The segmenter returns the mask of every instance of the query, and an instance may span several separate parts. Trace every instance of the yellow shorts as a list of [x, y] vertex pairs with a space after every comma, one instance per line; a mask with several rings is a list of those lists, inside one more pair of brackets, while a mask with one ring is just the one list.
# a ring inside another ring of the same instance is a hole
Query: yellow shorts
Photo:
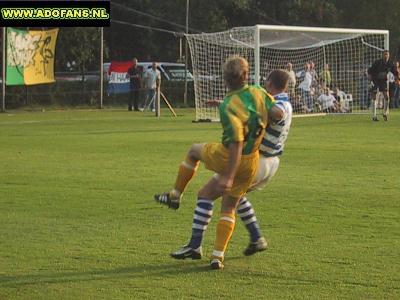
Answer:
[[[240, 198], [245, 194], [252, 182], [257, 172], [259, 157], [258, 151], [248, 155], [243, 155], [235, 177], [231, 191], [229, 192], [229, 196], [236, 198]], [[220, 143], [208, 143], [203, 146], [201, 156], [202, 160], [206, 168], [215, 172], [218, 174], [223, 174], [227, 166], [229, 153], [227, 149]]]

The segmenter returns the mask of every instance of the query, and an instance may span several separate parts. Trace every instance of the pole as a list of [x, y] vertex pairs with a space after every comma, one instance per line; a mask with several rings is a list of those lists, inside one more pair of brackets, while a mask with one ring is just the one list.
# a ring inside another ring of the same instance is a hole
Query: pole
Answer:
[[104, 46], [103, 41], [104, 33], [104, 29], [105, 28], [101, 27], [101, 38], [100, 61], [101, 66], [100, 71], [100, 109], [104, 108], [103, 107], [103, 97], [104, 71], [103, 65], [104, 53]]
[[[187, 95], [188, 83], [187, 79], [188, 67], [188, 42], [186, 37], [185, 42], [185, 81], [184, 100], [184, 104], [186, 107], [187, 103]], [[188, 34], [189, 20], [189, 0], [187, 0], [186, 3], [186, 34]]]
[[255, 42], [254, 55], [255, 73], [255, 84], [259, 85], [260, 83], [260, 29], [258, 25], [256, 25], [255, 28]]
[[156, 90], [156, 100], [155, 98], [156, 104], [156, 117], [159, 118], [160, 118], [161, 113], [160, 112], [161, 108], [160, 110], [160, 96], [161, 92], [160, 90], [160, 86], [158, 86]]
[[2, 102], [1, 111], [4, 112], [5, 112], [5, 102], [6, 82], [6, 27], [3, 27], [2, 46]]
[[179, 39], [179, 62], [182, 62], [182, 35]]

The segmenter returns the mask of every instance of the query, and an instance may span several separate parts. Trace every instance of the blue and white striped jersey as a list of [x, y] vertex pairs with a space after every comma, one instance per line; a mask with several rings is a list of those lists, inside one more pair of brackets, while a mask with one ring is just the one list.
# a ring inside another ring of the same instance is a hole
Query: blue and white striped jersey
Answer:
[[282, 119], [278, 121], [269, 123], [266, 129], [266, 131], [260, 146], [260, 153], [266, 157], [270, 157], [277, 156], [282, 154], [284, 149], [284, 145], [287, 139], [292, 119], [292, 111], [293, 111], [291, 103], [289, 101], [289, 97], [287, 93], [281, 93], [273, 96], [276, 101], [275, 105], [283, 111], [284, 115]]

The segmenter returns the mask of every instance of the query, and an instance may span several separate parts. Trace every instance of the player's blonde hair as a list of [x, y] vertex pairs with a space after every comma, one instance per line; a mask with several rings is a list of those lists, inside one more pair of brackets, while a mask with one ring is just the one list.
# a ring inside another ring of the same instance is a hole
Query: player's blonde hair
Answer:
[[227, 86], [230, 90], [237, 89], [243, 86], [247, 82], [249, 70], [249, 65], [246, 59], [242, 57], [238, 56], [230, 56], [226, 61], [223, 66], [224, 79]]

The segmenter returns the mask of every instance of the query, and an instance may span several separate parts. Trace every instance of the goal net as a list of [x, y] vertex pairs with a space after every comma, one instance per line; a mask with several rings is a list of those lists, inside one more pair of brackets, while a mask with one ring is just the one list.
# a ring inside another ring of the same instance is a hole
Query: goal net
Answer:
[[[285, 26], [258, 25], [250, 27], [238, 27], [227, 31], [214, 33], [190, 34], [186, 35], [189, 44], [192, 61], [194, 79], [196, 114], [196, 121], [219, 121], [218, 105], [227, 92], [223, 79], [222, 65], [229, 56], [240, 55], [248, 60], [250, 68], [249, 83], [264, 85], [268, 74], [275, 69], [289, 69], [288, 65], [292, 66], [292, 75], [295, 80], [290, 82], [289, 93], [296, 114], [305, 114], [322, 112], [335, 113], [358, 113], [367, 112], [370, 104], [369, 85], [367, 70], [373, 61], [381, 57], [383, 49], [388, 49], [389, 43], [389, 33], [385, 30], [366, 30], [331, 28]], [[321, 102], [319, 96], [328, 90], [337, 100], [334, 108], [327, 110]], [[308, 72], [311, 76], [311, 84], [309, 78]]]

